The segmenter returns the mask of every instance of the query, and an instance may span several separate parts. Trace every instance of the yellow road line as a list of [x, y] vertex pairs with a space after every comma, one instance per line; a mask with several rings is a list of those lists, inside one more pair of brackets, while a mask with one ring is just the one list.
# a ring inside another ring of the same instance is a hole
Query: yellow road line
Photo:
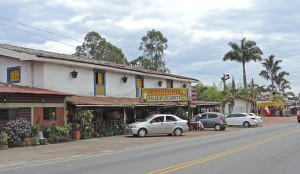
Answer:
[[248, 144], [240, 147], [223, 152], [216, 154], [211, 155], [206, 157], [194, 160], [176, 165], [161, 169], [152, 172], [146, 173], [149, 174], [157, 174], [155, 173], [163, 174], [178, 170], [192, 166], [198, 164], [202, 163], [225, 156], [238, 152], [254, 147], [259, 145], [264, 144], [277, 139], [290, 135], [296, 133], [300, 131], [300, 129], [296, 130], [285, 133], [271, 137], [270, 138], [255, 142], [255, 143]]

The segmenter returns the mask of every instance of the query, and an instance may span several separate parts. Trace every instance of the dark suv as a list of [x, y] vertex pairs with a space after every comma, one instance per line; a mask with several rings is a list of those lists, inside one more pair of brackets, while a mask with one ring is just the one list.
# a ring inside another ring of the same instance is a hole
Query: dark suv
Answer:
[[215, 130], [225, 130], [227, 126], [226, 120], [223, 114], [222, 113], [214, 112], [209, 112], [201, 114], [201, 118], [200, 119], [205, 129], [206, 128], [215, 128]]

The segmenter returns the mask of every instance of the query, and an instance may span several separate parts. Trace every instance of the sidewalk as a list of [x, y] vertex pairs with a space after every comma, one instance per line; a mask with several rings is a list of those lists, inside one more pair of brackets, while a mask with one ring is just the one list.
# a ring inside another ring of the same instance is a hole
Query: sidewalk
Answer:
[[[224, 133], [223, 131], [216, 131], [213, 129], [209, 129], [201, 131], [190, 131], [186, 133], [179, 137], [162, 135], [160, 136], [148, 136], [144, 138], [140, 138], [129, 135], [124, 135], [109, 137], [105, 137], [89, 139], [85, 140], [75, 141], [57, 144], [51, 144], [35, 146], [25, 147], [19, 147], [9, 148], [9, 150], [0, 150], [0, 168], [17, 164], [23, 164], [33, 162], [46, 160], [51, 161], [59, 160], [67, 158], [74, 158], [83, 156], [88, 155], [92, 155], [110, 153], [122, 150], [148, 146], [153, 145], [160, 143], [165, 143], [183, 140], [198, 137]], [[279, 124], [293, 122], [298, 122], [295, 116], [291, 117], [263, 117], [263, 122], [262, 126], [266, 126], [274, 124]], [[225, 131], [227, 132], [234, 131], [243, 130], [246, 128], [227, 127]]]

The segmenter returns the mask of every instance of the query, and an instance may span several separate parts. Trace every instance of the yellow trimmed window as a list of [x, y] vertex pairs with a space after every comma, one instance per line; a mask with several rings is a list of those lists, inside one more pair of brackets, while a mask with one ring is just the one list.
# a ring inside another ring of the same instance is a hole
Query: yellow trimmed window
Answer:
[[171, 81], [167, 81], [167, 88], [173, 88], [173, 82]]
[[105, 73], [103, 72], [95, 72], [95, 96], [105, 96]]
[[20, 67], [15, 67], [11, 68], [8, 68], [7, 75], [8, 73], [8, 77], [7, 79], [8, 83], [19, 83], [20, 81]]
[[136, 83], [138, 84], [136, 84], [137, 88], [143, 88], [143, 79], [141, 78], [137, 78], [137, 79]]

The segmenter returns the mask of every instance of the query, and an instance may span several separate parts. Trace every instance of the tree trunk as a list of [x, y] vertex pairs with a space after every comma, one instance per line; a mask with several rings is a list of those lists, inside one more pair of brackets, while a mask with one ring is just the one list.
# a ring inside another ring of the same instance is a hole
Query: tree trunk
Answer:
[[247, 88], [246, 83], [246, 73], [245, 66], [245, 62], [243, 62], [243, 79], [244, 89], [246, 89]]

